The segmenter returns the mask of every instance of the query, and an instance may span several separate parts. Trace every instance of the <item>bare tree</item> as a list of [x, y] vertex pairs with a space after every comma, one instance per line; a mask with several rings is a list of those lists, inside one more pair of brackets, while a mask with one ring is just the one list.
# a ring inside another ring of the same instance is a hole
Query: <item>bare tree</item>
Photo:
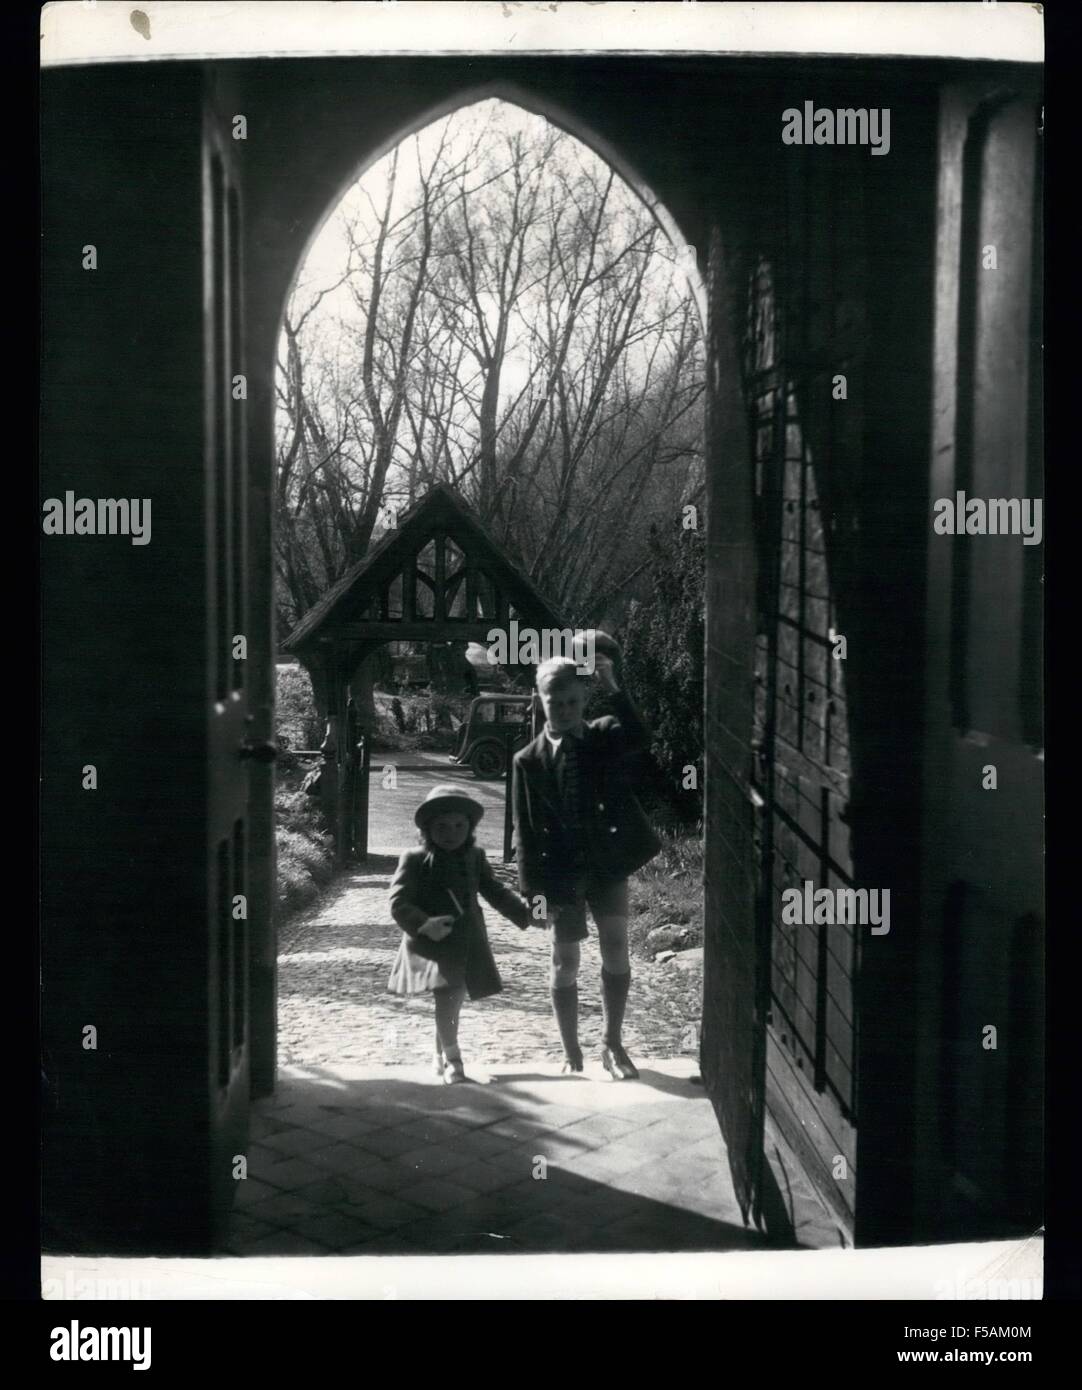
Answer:
[[291, 621], [371, 545], [389, 494], [410, 502], [438, 480], [458, 487], [548, 593], [576, 620], [602, 617], [605, 603], [642, 571], [650, 520], [670, 515], [701, 486], [702, 353], [691, 299], [674, 274], [672, 249], [647, 210], [606, 164], [543, 120], [491, 101], [460, 112], [404, 143], [388, 157], [376, 198], [362, 179], [342, 219], [343, 264], [314, 291], [298, 284], [287, 312], [279, 374], [279, 575]]

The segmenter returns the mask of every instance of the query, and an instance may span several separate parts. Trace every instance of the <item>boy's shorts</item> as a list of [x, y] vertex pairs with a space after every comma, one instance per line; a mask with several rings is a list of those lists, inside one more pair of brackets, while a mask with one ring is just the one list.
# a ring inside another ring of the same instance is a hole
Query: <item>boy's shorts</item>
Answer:
[[576, 942], [588, 938], [586, 910], [588, 906], [595, 923], [602, 917], [627, 917], [629, 913], [629, 891], [627, 879], [603, 881], [588, 881], [578, 886], [574, 903], [549, 905], [548, 918], [556, 942]]

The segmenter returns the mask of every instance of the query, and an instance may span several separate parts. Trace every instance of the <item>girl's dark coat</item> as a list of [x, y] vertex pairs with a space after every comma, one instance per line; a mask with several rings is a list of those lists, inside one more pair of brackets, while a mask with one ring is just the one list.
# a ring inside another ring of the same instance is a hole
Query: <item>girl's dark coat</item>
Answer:
[[[437, 849], [415, 848], [402, 854], [391, 885], [390, 904], [393, 918], [405, 934], [402, 946], [408, 970], [423, 974], [426, 962], [434, 962], [440, 973], [436, 986], [465, 987], [472, 1000], [498, 993], [503, 987], [492, 953], [478, 899], [478, 893], [502, 915], [524, 929], [531, 922], [528, 904], [496, 879], [483, 850], [472, 845], [450, 855]], [[418, 932], [428, 917], [452, 914], [456, 919], [450, 934], [438, 943]], [[463, 878], [450, 861], [460, 855], [464, 858], [466, 895], [463, 899]], [[450, 887], [465, 909], [459, 916], [448, 892]]]

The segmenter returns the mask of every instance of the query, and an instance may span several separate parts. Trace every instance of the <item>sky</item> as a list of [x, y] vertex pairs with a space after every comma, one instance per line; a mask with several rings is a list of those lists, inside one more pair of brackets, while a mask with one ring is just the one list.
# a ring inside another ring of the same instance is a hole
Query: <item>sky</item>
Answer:
[[[392, 156], [390, 152], [361, 173], [330, 212], [311, 243], [299, 270], [291, 310], [294, 319], [320, 290], [329, 290], [308, 325], [326, 342], [336, 341], [335, 354], [347, 374], [357, 354], [355, 344], [364, 324], [363, 311], [354, 303], [347, 284], [329, 291], [341, 277], [348, 261], [347, 225], [356, 218], [373, 236], [388, 193]], [[452, 160], [466, 152], [472, 139], [484, 129], [484, 148], [497, 148], [503, 136], [519, 134], [535, 147], [552, 128], [545, 118], [503, 101], [490, 99], [460, 108], [400, 142], [393, 206], [394, 215], [413, 207], [419, 191], [419, 169], [430, 165], [442, 137], [449, 133], [446, 154]], [[652, 256], [643, 301], [646, 310], [675, 293], [683, 298], [690, 295], [687, 279], [667, 238], [662, 234], [659, 253]], [[524, 333], [509, 349], [501, 375], [501, 411], [521, 391], [529, 376]], [[608, 204], [614, 224], [632, 214], [641, 219], [643, 205], [634, 190], [618, 177]], [[569, 152], [585, 170], [601, 179], [610, 172], [604, 161], [575, 137], [565, 136]]]

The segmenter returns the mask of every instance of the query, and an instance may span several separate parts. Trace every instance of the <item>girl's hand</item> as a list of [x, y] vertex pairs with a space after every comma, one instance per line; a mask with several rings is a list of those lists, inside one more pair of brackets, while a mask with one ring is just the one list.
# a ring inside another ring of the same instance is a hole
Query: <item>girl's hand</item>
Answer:
[[423, 925], [419, 929], [419, 933], [427, 936], [434, 941], [440, 941], [450, 934], [455, 918], [449, 915], [442, 915], [427, 918]]

